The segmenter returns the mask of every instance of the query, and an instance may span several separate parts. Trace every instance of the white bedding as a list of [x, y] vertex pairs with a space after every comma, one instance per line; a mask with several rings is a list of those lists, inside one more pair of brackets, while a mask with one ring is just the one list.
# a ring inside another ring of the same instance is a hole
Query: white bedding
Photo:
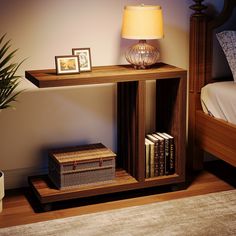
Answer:
[[209, 84], [203, 87], [201, 91], [201, 100], [203, 111], [208, 114], [216, 118], [219, 118], [234, 124], [236, 124], [236, 82], [232, 81], [229, 81], [225, 82], [220, 82]]

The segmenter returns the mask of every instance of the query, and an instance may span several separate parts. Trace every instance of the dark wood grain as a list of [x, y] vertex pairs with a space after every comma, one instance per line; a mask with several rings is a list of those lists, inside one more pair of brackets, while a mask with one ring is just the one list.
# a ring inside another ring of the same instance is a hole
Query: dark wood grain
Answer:
[[144, 181], [145, 177], [145, 168], [146, 170], [145, 163], [145, 138], [144, 138], [146, 133], [145, 130], [145, 113], [146, 107], [145, 109], [146, 99], [146, 85], [145, 81], [139, 81], [137, 85], [136, 92], [136, 113], [135, 115], [136, 125], [135, 129], [138, 131], [136, 135], [137, 136], [136, 147], [136, 160], [135, 165], [136, 169], [136, 173], [138, 173], [137, 178], [140, 181]]
[[236, 125], [234, 125], [219, 119], [213, 118], [207, 115], [202, 111], [197, 111], [197, 127], [198, 133], [196, 143], [200, 146], [205, 150], [210, 153], [221, 158], [223, 160], [236, 167], [235, 145], [236, 137]]
[[[117, 83], [117, 124], [118, 128], [117, 135], [118, 144], [117, 163], [117, 167], [123, 170], [116, 172], [116, 178], [113, 183], [96, 183], [89, 186], [82, 186], [78, 188], [64, 191], [52, 188], [44, 178], [38, 177], [30, 178], [29, 181], [31, 187], [41, 203], [42, 204], [77, 198], [92, 196], [96, 195], [150, 187], [169, 184], [177, 184], [185, 181], [185, 157], [186, 135], [186, 79], [187, 73], [185, 70], [165, 64], [159, 64], [152, 69], [142, 70], [136, 70], [129, 66], [117, 66], [95, 67], [92, 72], [88, 72], [75, 75], [68, 75], [62, 76], [54, 75], [54, 71], [50, 70], [34, 71], [27, 71], [25, 76], [39, 87], [56, 86], [62, 86], [107, 83]], [[172, 175], [154, 178], [145, 179], [145, 138], [146, 132], [145, 127], [146, 95], [146, 80], [156, 80], [157, 88], [157, 108], [152, 112], [156, 112], [158, 131], [164, 131], [173, 135], [175, 139], [176, 167], [176, 173]]]
[[163, 176], [147, 179], [145, 181], [139, 182], [125, 171], [123, 170], [117, 170], [116, 173], [116, 178], [114, 181], [105, 183], [100, 183], [85, 185], [80, 187], [67, 189], [59, 190], [52, 186], [47, 176], [40, 176], [30, 177], [29, 180], [30, 185], [41, 204], [52, 203], [60, 201], [68, 200], [86, 197], [92, 196], [96, 196], [109, 193], [120, 192], [124, 191], [144, 188], [164, 185], [184, 182], [184, 177], [176, 174], [171, 175], [167, 176]]
[[168, 77], [172, 78], [179, 77], [180, 74], [184, 74], [185, 72], [184, 70], [176, 67], [161, 63], [150, 69], [144, 70], [137, 70], [132, 67], [128, 65], [106, 66], [97, 67], [93, 67], [93, 70], [90, 72], [86, 72], [78, 74], [68, 75], [57, 75], [55, 70], [33, 70], [25, 72], [25, 77], [29, 80], [34, 84], [40, 88], [47, 87], [69, 86], [78, 85], [92, 84], [111, 83], [124, 82], [142, 80], [167, 78]]
[[196, 12], [194, 12], [194, 15], [196, 16], [200, 16], [204, 13], [201, 12], [207, 8], [207, 7], [201, 3], [205, 0], [194, 0], [195, 4], [189, 7]]
[[[236, 5], [236, 0], [224, 0], [224, 6], [221, 14], [212, 20], [206, 13], [202, 12], [205, 8], [200, 6], [205, 1], [193, 1], [197, 3], [197, 9], [190, 7], [195, 11], [191, 17], [190, 22], [190, 56], [189, 79], [189, 106], [188, 147], [188, 168], [201, 169], [203, 165], [203, 150], [207, 151], [224, 160], [234, 165], [236, 163], [231, 159], [236, 157], [236, 146], [231, 146], [230, 150], [229, 152], [228, 145], [229, 139], [225, 137], [221, 137], [221, 140], [215, 140], [216, 136], [220, 136], [224, 133], [231, 137], [235, 143], [236, 137], [236, 127], [228, 123], [219, 120], [216, 122], [214, 118], [202, 115], [202, 110], [200, 102], [200, 92], [202, 87], [209, 83], [217, 81], [216, 78], [212, 79], [213, 49], [213, 38], [214, 30], [225, 23], [231, 16]], [[208, 128], [213, 126], [211, 125], [214, 124], [214, 133]], [[198, 13], [199, 8], [201, 8], [201, 11], [199, 15]], [[218, 80], [222, 82], [222, 77]], [[221, 129], [225, 128], [225, 132]]]
[[186, 110], [186, 93], [181, 92], [186, 90], [186, 76], [179, 79], [156, 80], [156, 84], [156, 130], [162, 132], [166, 132], [173, 136], [175, 140], [175, 147], [176, 163], [175, 170], [176, 168], [176, 173], [185, 176], [185, 140], [184, 140], [186, 132], [186, 116], [185, 118]]
[[200, 100], [200, 89], [205, 85], [206, 69], [206, 55], [207, 27], [208, 17], [203, 13], [199, 14], [193, 14], [190, 19], [190, 46], [189, 69], [189, 108], [188, 139], [188, 158], [187, 163], [188, 169], [201, 169], [203, 162], [203, 153], [200, 148], [196, 144], [196, 110], [201, 109]]

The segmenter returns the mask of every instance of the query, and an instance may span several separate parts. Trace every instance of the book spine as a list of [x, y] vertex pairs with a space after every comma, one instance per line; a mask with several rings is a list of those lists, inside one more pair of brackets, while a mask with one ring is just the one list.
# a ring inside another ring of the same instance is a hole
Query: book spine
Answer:
[[160, 159], [159, 161], [160, 154], [159, 156], [160, 150], [160, 145], [159, 141], [156, 141], [155, 144], [156, 152], [155, 150], [154, 159], [154, 176], [156, 177], [160, 175]]
[[154, 177], [159, 175], [159, 162], [158, 158], [159, 160], [158, 153], [158, 139], [157, 139], [152, 135], [149, 134], [148, 136], [147, 134], [147, 138], [152, 142], [154, 147], [153, 156], [151, 158], [150, 173], [150, 177]]
[[150, 144], [145, 142], [145, 162], [146, 170], [145, 177], [148, 178], [150, 177], [149, 169], [150, 167], [149, 159], [150, 155]]
[[163, 139], [165, 140], [165, 174], [168, 175], [170, 174], [170, 143], [168, 138]]
[[174, 138], [172, 138], [169, 140], [170, 146], [169, 144], [170, 152], [169, 150], [170, 158], [170, 167], [169, 172], [170, 174], [174, 174], [175, 172], [175, 151]]
[[154, 151], [155, 147], [154, 143], [153, 143], [151, 144], [150, 145], [150, 154], [149, 152], [150, 157], [149, 155], [150, 161], [149, 172], [149, 174], [150, 172], [149, 177], [154, 177], [154, 163], [155, 149]]
[[165, 175], [165, 162], [166, 164], [165, 155], [165, 143], [163, 138], [162, 140], [158, 141], [160, 142], [159, 155], [159, 175], [161, 176]]

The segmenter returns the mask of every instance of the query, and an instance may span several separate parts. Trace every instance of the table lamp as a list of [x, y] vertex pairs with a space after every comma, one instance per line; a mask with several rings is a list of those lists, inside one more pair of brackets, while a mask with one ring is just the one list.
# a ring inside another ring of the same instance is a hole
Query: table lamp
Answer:
[[142, 4], [143, 5], [129, 6], [125, 6], [124, 10], [122, 28], [122, 33], [121, 31], [122, 38], [137, 40], [139, 40], [139, 42], [128, 49], [125, 55], [127, 61], [133, 65], [137, 69], [145, 69], [149, 67], [157, 62], [160, 56], [160, 54], [156, 47], [152, 46], [153, 45], [148, 44], [146, 40], [157, 39], [163, 38], [163, 23], [162, 8], [159, 6], [146, 5]]

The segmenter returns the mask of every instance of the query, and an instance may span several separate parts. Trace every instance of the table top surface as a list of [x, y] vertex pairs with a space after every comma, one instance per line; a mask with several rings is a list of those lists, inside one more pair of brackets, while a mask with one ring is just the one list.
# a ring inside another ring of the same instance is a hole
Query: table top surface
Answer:
[[170, 78], [175, 78], [186, 77], [187, 71], [183, 69], [173, 66], [162, 63], [160, 63], [149, 69], [145, 69], [139, 70], [135, 69], [130, 65], [125, 65], [103, 66], [93, 67], [91, 72], [83, 72], [76, 74], [62, 74], [58, 75], [55, 69], [37, 70], [25, 71], [25, 77], [39, 88], [64, 86], [83, 85], [95, 84], [112, 83], [124, 82], [144, 80], [150, 80]]

